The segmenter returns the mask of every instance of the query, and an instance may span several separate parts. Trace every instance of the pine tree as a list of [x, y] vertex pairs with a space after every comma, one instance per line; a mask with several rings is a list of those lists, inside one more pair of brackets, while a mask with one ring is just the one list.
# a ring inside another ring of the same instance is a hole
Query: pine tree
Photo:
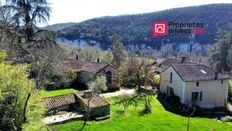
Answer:
[[232, 69], [230, 64], [229, 64], [231, 60], [231, 57], [228, 56], [231, 56], [229, 50], [231, 50], [232, 42], [232, 27], [231, 27], [229, 32], [224, 31], [220, 30], [219, 31], [218, 38], [211, 51], [210, 56], [209, 62], [212, 67], [216, 70], [220, 72], [229, 71]]
[[120, 66], [122, 63], [123, 59], [125, 55], [124, 54], [124, 50], [123, 43], [121, 41], [120, 37], [116, 34], [114, 34], [112, 39], [113, 45], [113, 63], [116, 67], [120, 67]]

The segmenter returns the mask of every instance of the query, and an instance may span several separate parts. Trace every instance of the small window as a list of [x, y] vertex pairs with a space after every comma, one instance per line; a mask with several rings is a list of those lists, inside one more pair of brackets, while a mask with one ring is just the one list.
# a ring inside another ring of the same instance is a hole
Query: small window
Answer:
[[223, 80], [221, 80], [221, 84], [223, 84]]
[[172, 83], [172, 79], [173, 75], [171, 71], [170, 76], [170, 81], [168, 82]]
[[167, 86], [167, 95], [174, 95], [174, 89], [170, 87]]
[[192, 96], [191, 100], [194, 101], [198, 101], [198, 94], [199, 96], [198, 92], [192, 92]]
[[166, 92], [168, 96], [169, 94], [169, 87], [167, 85], [167, 91]]
[[199, 87], [199, 82], [196, 82], [196, 87]]
[[170, 95], [174, 95], [174, 91], [173, 88], [170, 87]]
[[191, 100], [194, 102], [195, 101], [202, 101], [203, 93], [204, 92], [192, 92], [192, 96]]

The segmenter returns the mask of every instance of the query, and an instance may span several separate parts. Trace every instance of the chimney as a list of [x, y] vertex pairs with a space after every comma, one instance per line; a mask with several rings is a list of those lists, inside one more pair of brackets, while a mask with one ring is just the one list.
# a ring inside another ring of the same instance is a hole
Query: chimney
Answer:
[[84, 90], [83, 98], [85, 99], [89, 99], [93, 94], [92, 90], [86, 90], [85, 92]]
[[218, 78], [218, 72], [215, 72], [214, 75], [214, 80], [217, 80]]
[[181, 57], [181, 64], [182, 64], [186, 61], [187, 57], [188, 56], [184, 55], [182, 56]]
[[77, 54], [76, 56], [76, 60], [78, 61], [79, 60], [79, 56]]
[[101, 62], [100, 61], [99, 57], [97, 60], [97, 63]]

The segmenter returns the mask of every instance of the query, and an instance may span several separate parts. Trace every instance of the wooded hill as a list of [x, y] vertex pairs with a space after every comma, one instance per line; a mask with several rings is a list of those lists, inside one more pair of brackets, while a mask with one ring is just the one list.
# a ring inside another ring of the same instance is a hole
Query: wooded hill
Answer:
[[114, 32], [119, 34], [124, 44], [124, 46], [128, 47], [133, 46], [142, 47], [142, 46], [160, 49], [162, 41], [165, 43], [186, 43], [190, 42], [190, 34], [186, 34], [170, 35], [162, 37], [154, 38], [152, 34], [152, 27], [153, 21], [161, 21], [188, 22], [197, 22], [205, 24], [204, 28], [207, 30], [207, 34], [200, 34], [195, 36], [194, 42], [202, 44], [213, 44], [214, 42], [219, 28], [227, 29], [229, 25], [232, 21], [232, 4], [213, 4], [209, 5], [197, 6], [180, 8], [170, 9], [162, 11], [150, 13], [134, 15], [125, 15], [113, 17], [104, 17], [91, 19], [80, 23], [75, 24], [66, 28], [59, 30], [58, 36], [60, 39], [64, 39], [72, 41], [79, 40], [94, 44], [94, 42], [100, 43], [100, 45], [104, 50], [112, 46], [112, 36]]

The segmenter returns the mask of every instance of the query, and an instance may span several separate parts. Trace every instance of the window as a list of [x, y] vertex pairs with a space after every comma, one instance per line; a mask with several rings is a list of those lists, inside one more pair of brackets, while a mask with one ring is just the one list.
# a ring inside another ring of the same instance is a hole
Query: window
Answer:
[[221, 84], [223, 84], [223, 80], [221, 80]]
[[199, 101], [202, 101], [202, 94], [204, 93], [200, 92], [200, 96]]
[[192, 92], [192, 99], [191, 97], [192, 101], [197, 101], [198, 99], [198, 92]]
[[199, 87], [199, 82], [196, 82], [196, 87]]
[[167, 87], [167, 95], [174, 95], [174, 89], [170, 87]]
[[169, 87], [167, 85], [167, 91], [166, 92], [168, 96], [169, 94]]
[[192, 92], [192, 96], [191, 100], [194, 102], [195, 101], [202, 101], [202, 99], [203, 93], [201, 92]]
[[174, 91], [173, 88], [170, 87], [170, 95], [174, 95]]
[[172, 81], [173, 73], [171, 71], [170, 76], [170, 81], [168, 82], [172, 83]]
[[106, 79], [107, 83], [111, 83], [112, 81], [112, 73], [109, 71], [107, 71], [105, 75], [106, 75]]

